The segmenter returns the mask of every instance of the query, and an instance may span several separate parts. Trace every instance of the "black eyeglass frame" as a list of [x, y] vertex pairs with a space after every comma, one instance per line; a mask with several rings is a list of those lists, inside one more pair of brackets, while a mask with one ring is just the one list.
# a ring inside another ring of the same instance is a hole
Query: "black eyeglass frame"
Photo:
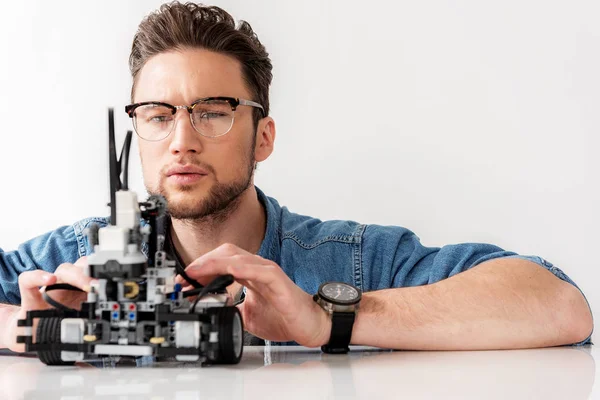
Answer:
[[[191, 117], [194, 108], [197, 104], [204, 103], [208, 101], [225, 101], [229, 103], [233, 112], [235, 112], [238, 106], [243, 105], [259, 108], [262, 112], [263, 116], [265, 116], [265, 112], [262, 105], [253, 101], [240, 98], [221, 96], [209, 97], [198, 99], [189, 106], [185, 105], [174, 106], [168, 103], [152, 101], [143, 102], [130, 104], [125, 107], [125, 111], [130, 118], [134, 118], [134, 112], [139, 106], [152, 105], [163, 106], [171, 110], [173, 116], [175, 115], [178, 109], [186, 109]], [[207, 136], [210, 137], [215, 137], [222, 136], [229, 132], [231, 128], [231, 126], [228, 131], [220, 135], [214, 136]], [[143, 140], [150, 140], [144, 138], [140, 136]], [[165, 138], [169, 136], [170, 132], [165, 137]], [[232, 127], [234, 121], [232, 119]]]

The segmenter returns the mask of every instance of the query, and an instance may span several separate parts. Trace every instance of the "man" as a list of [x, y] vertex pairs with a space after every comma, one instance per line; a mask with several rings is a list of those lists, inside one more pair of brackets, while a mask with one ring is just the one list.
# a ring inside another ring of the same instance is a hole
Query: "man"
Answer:
[[[144, 180], [148, 192], [163, 194], [169, 203], [170, 221], [166, 221], [167, 247], [186, 268], [187, 276], [204, 284], [219, 274], [232, 274], [236, 282], [227, 289], [233, 297], [245, 290], [245, 301], [239, 306], [248, 332], [275, 343], [292, 342], [311, 347], [323, 346], [324, 351], [343, 351], [348, 343], [400, 349], [506, 349], [589, 343], [593, 324], [590, 310], [582, 293], [562, 271], [540, 257], [520, 256], [487, 244], [465, 244], [431, 248], [423, 247], [416, 236], [406, 228], [364, 225], [351, 221], [323, 221], [293, 213], [253, 185], [255, 166], [272, 154], [276, 133], [274, 120], [269, 115], [270, 57], [248, 24], [243, 21], [237, 29], [231, 16], [217, 7], [171, 3], [143, 20], [133, 42], [130, 64], [133, 79], [132, 104], [127, 109], [138, 135]], [[4, 328], [0, 345], [19, 351], [16, 322], [27, 310], [49, 307], [41, 298], [39, 287], [65, 281], [88, 291], [91, 281], [82, 272], [86, 257], [92, 250], [82, 231], [92, 223], [107, 224], [106, 218], [91, 218], [53, 231], [23, 244], [15, 252], [0, 252], [0, 301], [17, 304], [0, 308], [0, 320]], [[348, 294], [357, 303], [357, 289], [364, 292], [357, 313], [332, 305], [333, 299]], [[344, 282], [350, 286], [334, 285], [313, 299], [322, 284], [334, 281]], [[82, 298], [64, 293], [60, 300], [75, 303]], [[333, 317], [325, 308], [334, 307]]]

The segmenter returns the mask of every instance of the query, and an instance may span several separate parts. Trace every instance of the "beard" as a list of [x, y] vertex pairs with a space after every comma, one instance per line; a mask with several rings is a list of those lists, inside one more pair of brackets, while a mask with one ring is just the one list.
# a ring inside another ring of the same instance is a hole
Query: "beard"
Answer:
[[241, 194], [245, 192], [251, 184], [252, 180], [252, 174], [248, 175], [237, 181], [228, 183], [221, 183], [217, 181], [209, 190], [207, 194], [204, 198], [193, 198], [195, 188], [192, 186], [180, 186], [179, 191], [189, 193], [190, 197], [177, 201], [172, 200], [172, 196], [169, 195], [169, 191], [165, 190], [164, 185], [160, 185], [158, 193], [164, 196], [167, 201], [167, 212], [173, 218], [181, 220], [197, 221], [211, 219], [216, 221], [223, 221], [238, 208], [241, 198]]
[[[193, 197], [198, 189], [195, 185], [180, 185], [175, 189], [179, 192], [180, 196], [173, 196], [173, 191], [166, 190], [166, 175], [162, 170], [158, 187], [154, 190], [146, 186], [149, 195], [156, 194], [163, 195], [167, 202], [167, 212], [172, 218], [191, 222], [210, 221], [216, 223], [223, 222], [239, 207], [241, 196], [252, 184], [252, 180], [255, 167], [253, 160], [254, 143], [250, 148], [250, 154], [246, 154], [242, 176], [231, 182], [225, 183], [219, 182], [213, 167], [209, 165], [190, 158], [184, 158], [180, 160], [180, 164], [191, 164], [207, 170], [215, 178], [215, 182], [210, 188], [205, 196], [198, 198]], [[180, 197], [178, 202], [174, 197]], [[255, 144], [256, 137], [253, 141]]]

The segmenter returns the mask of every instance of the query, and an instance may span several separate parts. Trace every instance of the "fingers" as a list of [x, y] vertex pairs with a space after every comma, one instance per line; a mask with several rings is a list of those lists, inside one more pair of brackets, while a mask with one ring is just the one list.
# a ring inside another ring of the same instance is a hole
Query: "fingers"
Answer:
[[241, 254], [237, 254], [229, 256], [212, 256], [209, 258], [200, 258], [193, 262], [186, 268], [186, 272], [190, 278], [197, 279], [212, 275], [221, 275], [232, 272], [226, 272], [226, 266], [230, 265], [233, 266], [259, 265], [264, 264], [268, 266], [274, 266], [273, 263], [258, 256], [249, 254], [245, 255]]
[[88, 267], [87, 256], [83, 256], [77, 260], [74, 264], [74, 265], [82, 267]]
[[66, 263], [60, 265], [54, 273], [58, 279], [59, 282], [66, 283], [70, 284], [79, 288], [89, 293], [91, 284], [94, 280], [90, 277], [85, 275], [82, 267], [86, 266], [88, 262], [80, 260], [79, 259], [76, 264], [70, 264]]
[[[257, 255], [248, 252], [232, 244], [225, 244], [193, 261], [185, 270], [189, 278], [193, 279], [204, 285], [206, 285], [216, 277], [220, 275], [231, 274], [237, 282], [249, 287], [256, 288], [256, 285], [265, 285], [272, 286], [274, 282], [279, 282], [279, 288], [268, 288], [277, 293], [287, 285], [281, 285], [282, 279], [287, 277], [278, 265]], [[184, 278], [179, 275], [175, 279], [175, 283], [180, 283], [185, 289], [189, 284]]]
[[[195, 267], [197, 270], [198, 281], [209, 281], [219, 275], [231, 274], [237, 282], [264, 295], [275, 296], [282, 295], [288, 291], [293, 283], [276, 264], [270, 263], [265, 264], [249, 263], [241, 264], [232, 262], [231, 258], [214, 259], [205, 265]], [[256, 258], [251, 260], [256, 262]]]
[[[195, 274], [198, 266], [202, 266], [211, 263], [214, 259], [229, 258], [233, 258], [238, 263], [257, 263], [257, 259], [265, 261], [262, 257], [252, 254], [241, 248], [229, 243], [226, 243], [209, 252], [198, 258], [186, 267], [185, 271], [189, 278], [196, 280], [205, 286], [210, 281], [205, 273], [201, 275], [203, 279], [199, 279]], [[186, 286], [190, 284], [183, 278], [179, 275], [176, 275], [175, 282]]]
[[238, 264], [232, 265], [225, 262], [223, 263], [228, 266], [226, 267], [227, 273], [232, 274], [236, 279], [250, 282], [266, 284], [273, 284], [280, 276], [279, 272], [281, 272], [279, 268], [269, 264], [250, 264], [240, 265]]
[[177, 283], [181, 284], [183, 288], [190, 286], [192, 285], [187, 281], [180, 275], [176, 275], [175, 278], [175, 283]]
[[45, 304], [40, 293], [39, 287], [54, 284], [57, 280], [56, 276], [48, 272], [41, 270], [35, 270], [33, 271], [27, 271], [20, 274], [18, 279], [21, 295], [22, 307], [26, 308], [33, 307], [40, 304]]
[[188, 270], [191, 266], [196, 265], [203, 265], [209, 262], [213, 259], [225, 258], [232, 257], [258, 258], [263, 259], [256, 255], [250, 253], [232, 244], [226, 243], [207, 253], [198, 258], [188, 265], [185, 272], [189, 275]]

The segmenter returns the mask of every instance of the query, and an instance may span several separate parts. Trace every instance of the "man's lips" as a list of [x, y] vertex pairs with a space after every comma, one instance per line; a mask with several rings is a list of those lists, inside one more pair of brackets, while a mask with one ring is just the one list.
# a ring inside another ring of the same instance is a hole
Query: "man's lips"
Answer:
[[167, 179], [172, 182], [178, 184], [182, 184], [187, 185], [195, 183], [205, 178], [207, 175], [200, 174], [194, 173], [176, 173], [176, 174], [169, 175]]
[[169, 168], [166, 173], [168, 180], [173, 182], [177, 184], [191, 184], [196, 182], [208, 175], [208, 171], [200, 167], [191, 164], [185, 165], [178, 164]]
[[205, 169], [192, 165], [176, 165], [168, 169], [166, 173], [167, 177], [170, 177], [174, 175], [208, 175], [208, 173]]

